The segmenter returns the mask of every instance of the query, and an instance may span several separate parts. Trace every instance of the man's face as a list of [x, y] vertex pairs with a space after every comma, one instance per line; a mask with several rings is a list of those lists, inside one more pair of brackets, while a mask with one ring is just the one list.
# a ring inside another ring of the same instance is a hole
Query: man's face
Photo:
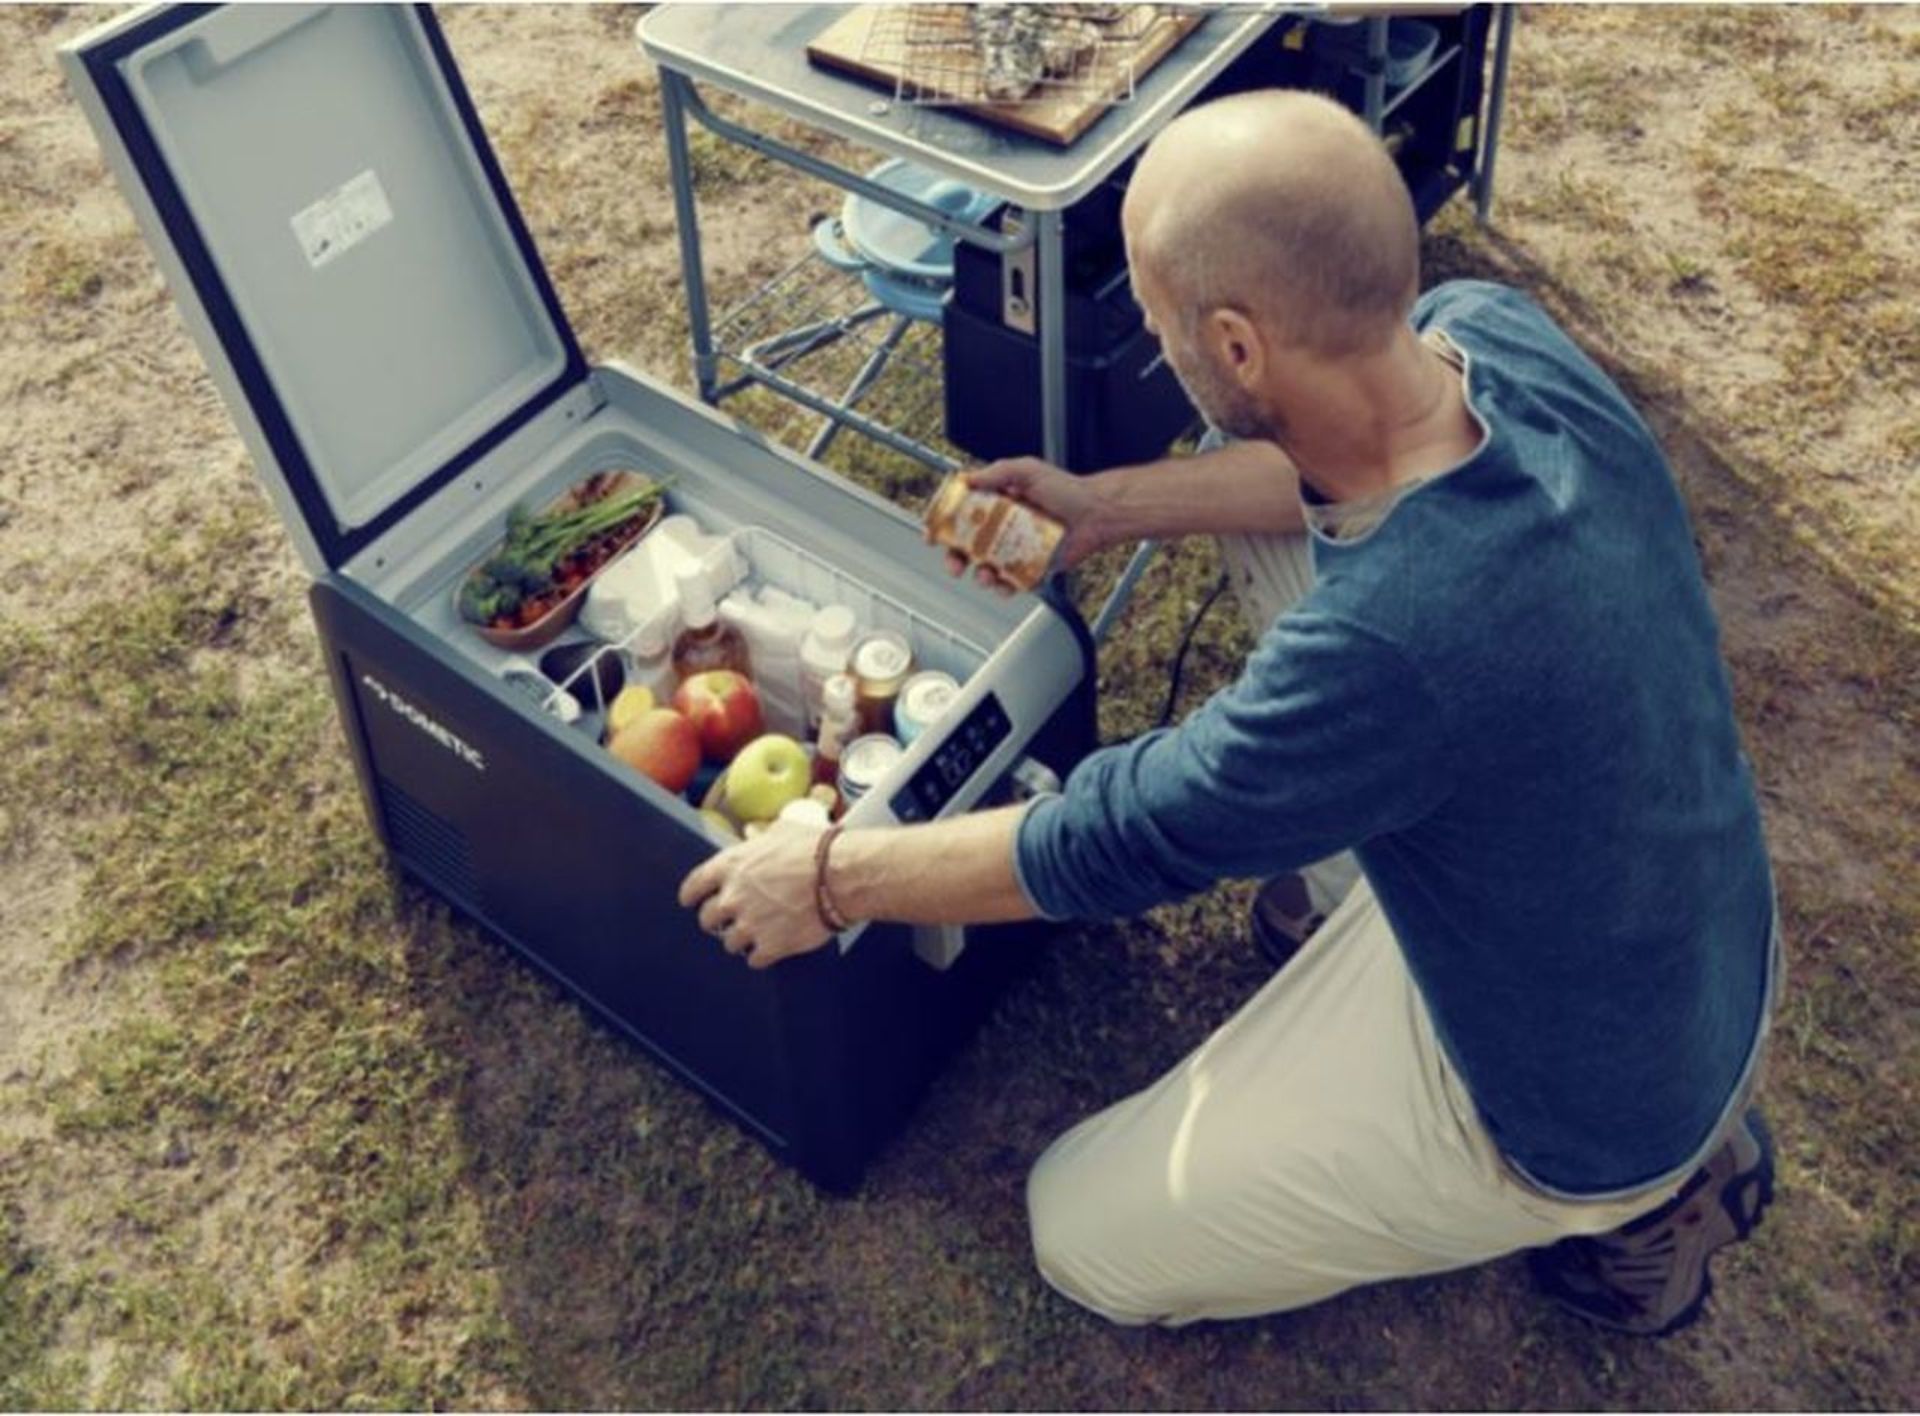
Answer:
[[1256, 402], [1202, 346], [1162, 336], [1167, 361], [1188, 398], [1208, 423], [1232, 439], [1277, 440], [1280, 431]]
[[1192, 312], [1168, 309], [1166, 297], [1148, 271], [1136, 269], [1133, 277], [1135, 298], [1142, 308], [1148, 330], [1158, 338], [1168, 364], [1188, 398], [1209, 424], [1235, 440], [1260, 439], [1278, 441], [1283, 430], [1233, 378], [1230, 371], [1208, 352], [1203, 341], [1194, 338]]

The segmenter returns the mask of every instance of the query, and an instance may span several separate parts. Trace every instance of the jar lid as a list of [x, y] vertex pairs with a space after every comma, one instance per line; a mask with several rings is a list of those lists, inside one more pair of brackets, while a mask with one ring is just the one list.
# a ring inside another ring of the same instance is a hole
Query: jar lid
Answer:
[[831, 604], [819, 609], [814, 615], [810, 628], [811, 635], [822, 642], [829, 650], [840, 650], [850, 647], [857, 623], [853, 610], [845, 605]]

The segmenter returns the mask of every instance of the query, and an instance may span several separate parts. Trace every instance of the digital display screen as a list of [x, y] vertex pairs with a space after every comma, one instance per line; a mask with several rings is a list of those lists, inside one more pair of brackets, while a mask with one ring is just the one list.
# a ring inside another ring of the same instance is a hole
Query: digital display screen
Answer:
[[890, 802], [895, 815], [902, 823], [934, 820], [954, 795], [1011, 734], [1011, 721], [995, 696], [989, 693], [965, 718]]

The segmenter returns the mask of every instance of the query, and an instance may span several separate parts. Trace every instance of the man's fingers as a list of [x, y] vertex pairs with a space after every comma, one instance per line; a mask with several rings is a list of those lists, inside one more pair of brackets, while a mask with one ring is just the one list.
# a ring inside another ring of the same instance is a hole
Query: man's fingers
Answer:
[[1005, 598], [1009, 598], [1016, 593], [1016, 589], [990, 568], [984, 565], [977, 568], [975, 574], [976, 582], [983, 587], [993, 590]]
[[955, 551], [948, 550], [945, 557], [945, 563], [947, 571], [950, 576], [958, 577], [964, 574], [968, 566], [967, 558]]
[[995, 491], [1009, 491], [1015, 489], [1024, 479], [1017, 464], [1003, 461], [968, 470], [965, 475], [968, 485], [976, 489]]
[[746, 956], [746, 962], [751, 969], [763, 970], [798, 952], [790, 948], [778, 946], [762, 941], [755, 944]]
[[727, 851], [722, 851], [695, 868], [683, 879], [678, 894], [678, 901], [683, 908], [692, 908], [707, 896], [717, 890], [723, 882], [727, 868]]
[[726, 926], [721, 935], [723, 947], [730, 954], [741, 954], [751, 949], [753, 942], [745, 926], [736, 920]]
[[731, 923], [736, 913], [734, 909], [721, 903], [722, 898], [719, 893], [715, 893], [701, 906], [698, 917], [698, 922], [702, 930], [708, 933], [717, 935]]

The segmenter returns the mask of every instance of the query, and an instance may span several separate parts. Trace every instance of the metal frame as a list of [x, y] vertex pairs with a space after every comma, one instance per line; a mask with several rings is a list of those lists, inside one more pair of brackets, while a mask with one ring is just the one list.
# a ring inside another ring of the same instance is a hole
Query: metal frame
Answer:
[[919, 220], [959, 240], [1002, 255], [1034, 246], [1040, 271], [1041, 355], [1043, 378], [1043, 445], [1049, 461], [1064, 459], [1066, 438], [1066, 359], [1060, 213], [1056, 211], [1033, 212], [1033, 220], [1012, 237], [982, 224], [962, 221], [939, 209], [869, 180], [864, 176], [721, 117], [707, 106], [687, 76], [663, 66], [660, 75], [670, 170], [687, 295], [696, 381], [702, 398], [713, 404], [748, 383], [761, 382], [787, 397], [941, 471], [950, 470], [952, 461], [924, 444], [873, 422], [841, 402], [828, 400], [756, 360], [737, 359], [748, 373], [724, 386], [718, 383], [718, 355], [713, 336], [714, 322], [706, 291], [686, 125], [690, 117], [716, 136]]
[[1496, 20], [1494, 74], [1485, 109], [1486, 119], [1476, 162], [1476, 172], [1472, 187], [1477, 220], [1482, 225], [1487, 225], [1492, 212], [1494, 171], [1503, 111], [1512, 38], [1518, 11], [1517, 4], [1507, 1], [1496, 5]]

